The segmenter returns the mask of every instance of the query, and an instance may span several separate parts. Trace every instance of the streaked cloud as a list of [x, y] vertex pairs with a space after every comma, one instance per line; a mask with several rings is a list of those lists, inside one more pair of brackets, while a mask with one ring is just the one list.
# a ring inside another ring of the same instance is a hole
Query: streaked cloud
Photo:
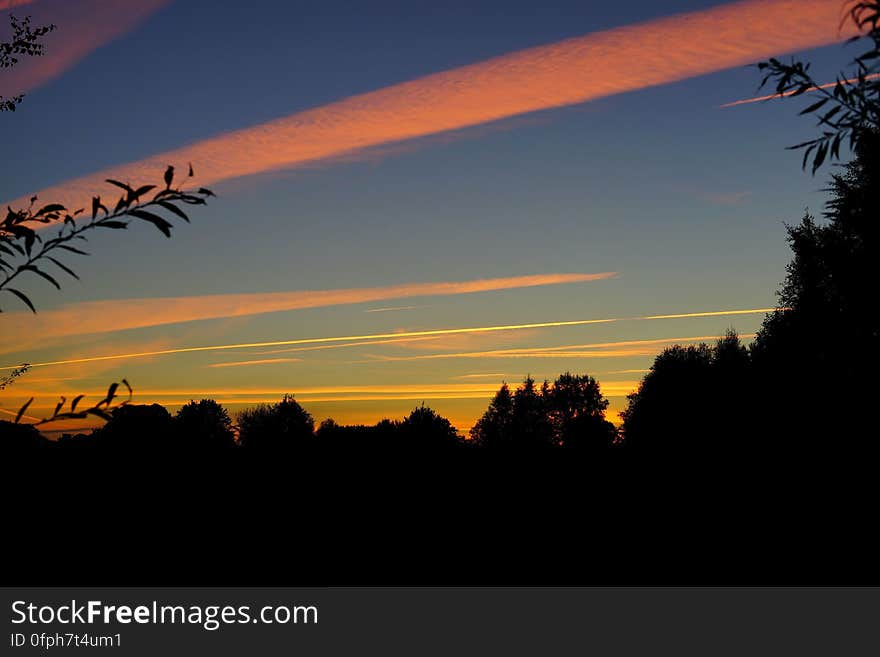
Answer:
[[[95, 356], [31, 363], [31, 367], [77, 364], [178, 354], [313, 344], [328, 344], [361, 341], [450, 335], [468, 333], [488, 333], [519, 330], [581, 326], [629, 321], [636, 321], [724, 316], [754, 314], [763, 314], [777, 310], [774, 308], [695, 312], [690, 313], [621, 318], [589, 319], [475, 327], [380, 333], [351, 336], [342, 336], [307, 338], [262, 342], [240, 343], [204, 346], [174, 348]], [[19, 366], [14, 364], [0, 368], [0, 370], [12, 370]]]
[[[172, 0], [42, 0], [27, 8], [27, 13], [32, 15], [33, 24], [40, 25], [54, 23], [59, 27], [44, 38], [45, 49], [42, 57], [25, 58], [15, 67], [3, 73], [0, 94], [9, 95], [30, 91], [54, 79], [76, 65], [90, 53], [136, 28], [148, 17]], [[31, 2], [23, 0], [0, 0], [0, 10], [11, 9]]]
[[[227, 133], [126, 165], [119, 166], [42, 190], [39, 196], [74, 207], [85, 206], [91, 195], [105, 188], [105, 177], [134, 181], [151, 180], [170, 163], [185, 168], [188, 162], [196, 162], [199, 184], [210, 185], [229, 179], [308, 164], [382, 145], [450, 131], [668, 83], [751, 63], [761, 58], [825, 45], [844, 39], [852, 33], [849, 26], [839, 31], [841, 8], [839, 0], [743, 0], [695, 12], [680, 14], [599, 32], [509, 54], [387, 87], [238, 131]], [[33, 190], [28, 191], [11, 205], [21, 205]]]
[[4, 321], [13, 335], [26, 336], [27, 343], [10, 344], [5, 350], [16, 349], [51, 338], [140, 328], [193, 321], [246, 316], [284, 311], [361, 303], [389, 299], [426, 296], [444, 296], [604, 280], [616, 277], [616, 272], [594, 273], [558, 273], [448, 282], [414, 283], [382, 287], [239, 294], [227, 294], [155, 298], [105, 300], [75, 304], [37, 314], [23, 311], [6, 314]]

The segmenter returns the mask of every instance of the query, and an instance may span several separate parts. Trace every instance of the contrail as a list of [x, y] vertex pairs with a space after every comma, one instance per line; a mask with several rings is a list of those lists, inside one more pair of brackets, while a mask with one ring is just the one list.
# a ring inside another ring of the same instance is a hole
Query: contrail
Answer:
[[[840, 0], [743, 0], [708, 9], [675, 15], [590, 34], [516, 52], [412, 80], [198, 142], [133, 163], [118, 166], [41, 190], [39, 197], [75, 208], [84, 207], [94, 194], [106, 188], [104, 179], [110, 177], [135, 183], [153, 180], [169, 163], [186, 170], [187, 163], [195, 162], [199, 184], [211, 185], [228, 179], [312, 163], [373, 147], [474, 126], [532, 112], [566, 106], [720, 71], [784, 52], [794, 52], [833, 43], [856, 33], [851, 25], [839, 30], [842, 13]], [[10, 204], [16, 206], [27, 205], [28, 193]]]
[[[776, 311], [776, 307], [759, 309], [713, 311], [668, 315], [562, 321], [492, 326], [381, 333], [360, 335], [310, 338], [276, 341], [175, 348], [168, 349], [43, 362], [30, 364], [31, 367], [62, 365], [188, 353], [283, 346], [309, 344], [318, 344], [364, 340], [375, 340], [460, 334], [473, 334], [532, 329], [566, 327], [618, 322], [684, 318], [711, 317], [730, 315], [761, 314]], [[12, 370], [21, 365], [13, 365], [0, 368], [0, 370]]]
[[670, 319], [722, 316], [745, 314], [752, 314], [760, 312], [772, 312], [776, 310], [789, 310], [789, 308], [771, 308], [769, 309], [759, 309], [715, 311], [691, 313], [656, 315], [642, 317], [637, 319], [651, 320]]
[[239, 367], [259, 365], [270, 365], [285, 364], [303, 361], [299, 358], [272, 358], [270, 359], [264, 359], [241, 361], [214, 363], [208, 366], [212, 368], [220, 368]]
[[[791, 90], [781, 93], [776, 93], [734, 101], [721, 105], [720, 108], [727, 108], [770, 100], [776, 98], [789, 97], [797, 93], [797, 90]], [[804, 93], [812, 93], [818, 90], [822, 90], [835, 87], [839, 83], [836, 81], [816, 86], [809, 89]], [[849, 78], [840, 82], [845, 85], [849, 85], [859, 82], [858, 78]], [[880, 74], [870, 74], [865, 76], [864, 80], [872, 80], [880, 78]]]
[[[718, 335], [621, 341], [549, 347], [533, 347], [450, 353], [439, 353], [410, 356], [375, 356], [371, 359], [357, 362], [395, 362], [444, 359], [506, 358], [587, 358], [618, 357], [632, 355], [642, 355], [653, 353], [651, 346], [694, 343], [718, 340]], [[744, 334], [739, 337], [743, 339], [753, 338], [756, 334]], [[632, 349], [639, 346], [642, 349]]]

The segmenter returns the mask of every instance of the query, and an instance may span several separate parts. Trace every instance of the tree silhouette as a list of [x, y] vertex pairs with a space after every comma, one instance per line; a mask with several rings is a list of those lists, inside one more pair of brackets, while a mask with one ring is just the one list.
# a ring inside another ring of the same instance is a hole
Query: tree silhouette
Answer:
[[[44, 45], [40, 39], [57, 27], [53, 24], [34, 28], [30, 27], [30, 16], [26, 17], [20, 21], [11, 13], [10, 18], [10, 25], [12, 32], [12, 40], [8, 42], [0, 42], [0, 69], [10, 68], [18, 64], [21, 56], [35, 57], [43, 55]], [[0, 111], [15, 111], [18, 105], [23, 101], [24, 93], [10, 98], [0, 97]]]
[[471, 429], [470, 438], [477, 445], [489, 448], [496, 448], [501, 447], [511, 439], [511, 427], [513, 420], [513, 397], [507, 384], [504, 383], [491, 401], [487, 410]]
[[459, 446], [461, 442], [456, 429], [452, 426], [451, 422], [423, 404], [416, 408], [400, 423], [399, 429], [406, 444], [409, 448], [437, 450], [442, 450]]
[[180, 408], [174, 418], [176, 436], [182, 448], [190, 452], [208, 454], [225, 452], [235, 447], [235, 438], [232, 426], [232, 421], [226, 409], [214, 400], [208, 399], [203, 399], [198, 402], [191, 401]]
[[105, 425], [95, 430], [93, 434], [95, 445], [102, 455], [125, 456], [135, 458], [169, 456], [176, 453], [173, 431], [172, 417], [165, 408], [157, 404], [150, 405], [124, 405], [112, 411]]
[[490, 449], [504, 449], [531, 450], [544, 447], [562, 447], [581, 451], [607, 448], [614, 442], [616, 431], [613, 425], [604, 418], [609, 403], [602, 395], [598, 383], [593, 377], [566, 372], [558, 377], [551, 386], [546, 380], [539, 389], [531, 375], [526, 378], [512, 395], [506, 383], [501, 386], [484, 414], [471, 429], [470, 436], [473, 444]]
[[283, 397], [281, 401], [270, 405], [264, 404], [243, 411], [238, 415], [239, 443], [242, 448], [254, 452], [276, 452], [305, 447], [311, 444], [314, 434], [314, 421], [311, 415], [295, 400], [293, 395], [288, 394]]
[[753, 436], [756, 430], [753, 376], [750, 355], [734, 331], [730, 330], [712, 346], [705, 344], [669, 347], [659, 354], [636, 392], [628, 395], [628, 407], [622, 412], [624, 440], [628, 449], [659, 458], [701, 458], [724, 455], [743, 450], [748, 443], [744, 438]]
[[510, 444], [518, 448], [530, 448], [550, 446], [554, 444], [553, 430], [548, 416], [547, 397], [545, 393], [547, 388], [546, 381], [539, 390], [534, 379], [529, 374], [514, 393]]
[[546, 393], [546, 402], [549, 420], [553, 433], [553, 442], [568, 449], [589, 450], [599, 450], [612, 446], [616, 433], [614, 426], [604, 418], [609, 402], [602, 395], [599, 384], [593, 377], [585, 375], [576, 375], [566, 372], [558, 377]]
[[880, 205], [876, 190], [880, 188], [880, 135], [871, 132], [858, 143], [855, 159], [839, 174], [832, 176], [831, 195], [822, 223], [807, 214], [800, 224], [788, 229], [793, 258], [787, 269], [787, 276], [778, 294], [781, 308], [766, 318], [755, 340], [753, 355], [766, 387], [776, 394], [780, 405], [787, 410], [787, 433], [812, 438], [821, 444], [826, 436], [838, 430], [840, 405], [829, 404], [828, 386], [844, 381], [849, 393], [846, 414], [854, 432], [869, 442], [865, 432], [870, 433], [873, 379], [880, 362], [880, 326], [872, 301], [880, 252]]

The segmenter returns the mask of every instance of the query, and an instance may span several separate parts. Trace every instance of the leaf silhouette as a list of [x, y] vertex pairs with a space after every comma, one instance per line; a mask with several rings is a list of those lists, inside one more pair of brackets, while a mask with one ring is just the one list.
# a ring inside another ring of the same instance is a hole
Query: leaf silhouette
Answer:
[[14, 294], [27, 305], [34, 314], [37, 314], [34, 306], [28, 297], [23, 293], [16, 289], [12, 288], [4, 288], [8, 291]]
[[106, 182], [121, 188], [130, 194], [132, 194], [134, 190], [128, 185], [119, 181], [112, 179], [106, 179]]
[[189, 223], [189, 219], [187, 215], [178, 207], [172, 203], [167, 201], [157, 201], [158, 204], [165, 209], [175, 214], [183, 219]]
[[18, 424], [21, 418], [34, 400], [32, 396], [19, 410], [15, 418], [14, 423]]
[[156, 226], [166, 237], [171, 237], [171, 232], [172, 224], [163, 218], [147, 211], [141, 210], [131, 210], [128, 214], [149, 222]]
[[47, 260], [48, 259], [61, 269], [77, 280], [79, 280], [79, 276], [69, 268], [58, 260], [51, 256], [47, 256]]
[[58, 204], [50, 204], [45, 206], [38, 211], [34, 216], [40, 216], [51, 213], [58, 212], [62, 212], [66, 210], [65, 206]]

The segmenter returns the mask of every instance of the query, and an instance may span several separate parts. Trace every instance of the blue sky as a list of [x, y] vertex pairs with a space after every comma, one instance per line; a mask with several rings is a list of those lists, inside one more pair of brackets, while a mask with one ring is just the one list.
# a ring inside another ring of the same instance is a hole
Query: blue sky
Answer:
[[[798, 222], [806, 207], [821, 212], [825, 178], [800, 171], [800, 156], [784, 149], [811, 134], [811, 122], [794, 116], [802, 104], [795, 100], [720, 109], [721, 104], [755, 94], [758, 71], [742, 67], [409, 142], [360, 157], [213, 184], [220, 198], [193, 214], [193, 225], [179, 225], [170, 241], [148, 226], [92, 239], [92, 256], [75, 262], [83, 281], [66, 285], [62, 294], [36, 280], [28, 289], [41, 312], [101, 300], [336, 289], [567, 273], [618, 272], [607, 280], [316, 308], [83, 335], [5, 350], [4, 364], [80, 357], [150, 344], [168, 347], [431, 329], [772, 307], [788, 256], [783, 222]], [[691, 1], [591, 2], [283, 2], [224, 3], [177, 0], [153, 12], [120, 38], [97, 48], [68, 71], [29, 92], [21, 109], [0, 119], [0, 137], [6, 153], [0, 196], [12, 199], [63, 181], [357, 94], [529, 47], [720, 3]], [[637, 382], [639, 374], [600, 374], [649, 367], [650, 354], [617, 358], [373, 360], [378, 357], [715, 335], [731, 326], [746, 334], [760, 326], [760, 314], [497, 333], [460, 343], [377, 346], [251, 367], [212, 368], [218, 361], [249, 361], [253, 354], [204, 354], [135, 359], [91, 367], [49, 366], [32, 370], [33, 379], [65, 379], [20, 388], [42, 392], [48, 407], [62, 391], [93, 388], [122, 375], [167, 404], [171, 388], [182, 393], [219, 389], [297, 389], [313, 386], [449, 386], [484, 374], [487, 389], [528, 373], [550, 377], [564, 369], [596, 374], [600, 381]], [[305, 405], [318, 417], [368, 421], [402, 413], [423, 397], [373, 403], [335, 393], [341, 399]], [[490, 392], [470, 398], [422, 396], [465, 429], [486, 405]], [[829, 80], [849, 54], [836, 44], [802, 54]], [[41, 0], [15, 11], [50, 21], [54, 0]], [[404, 310], [366, 313], [380, 306], [418, 306]], [[611, 407], [625, 404], [620, 391]]]

